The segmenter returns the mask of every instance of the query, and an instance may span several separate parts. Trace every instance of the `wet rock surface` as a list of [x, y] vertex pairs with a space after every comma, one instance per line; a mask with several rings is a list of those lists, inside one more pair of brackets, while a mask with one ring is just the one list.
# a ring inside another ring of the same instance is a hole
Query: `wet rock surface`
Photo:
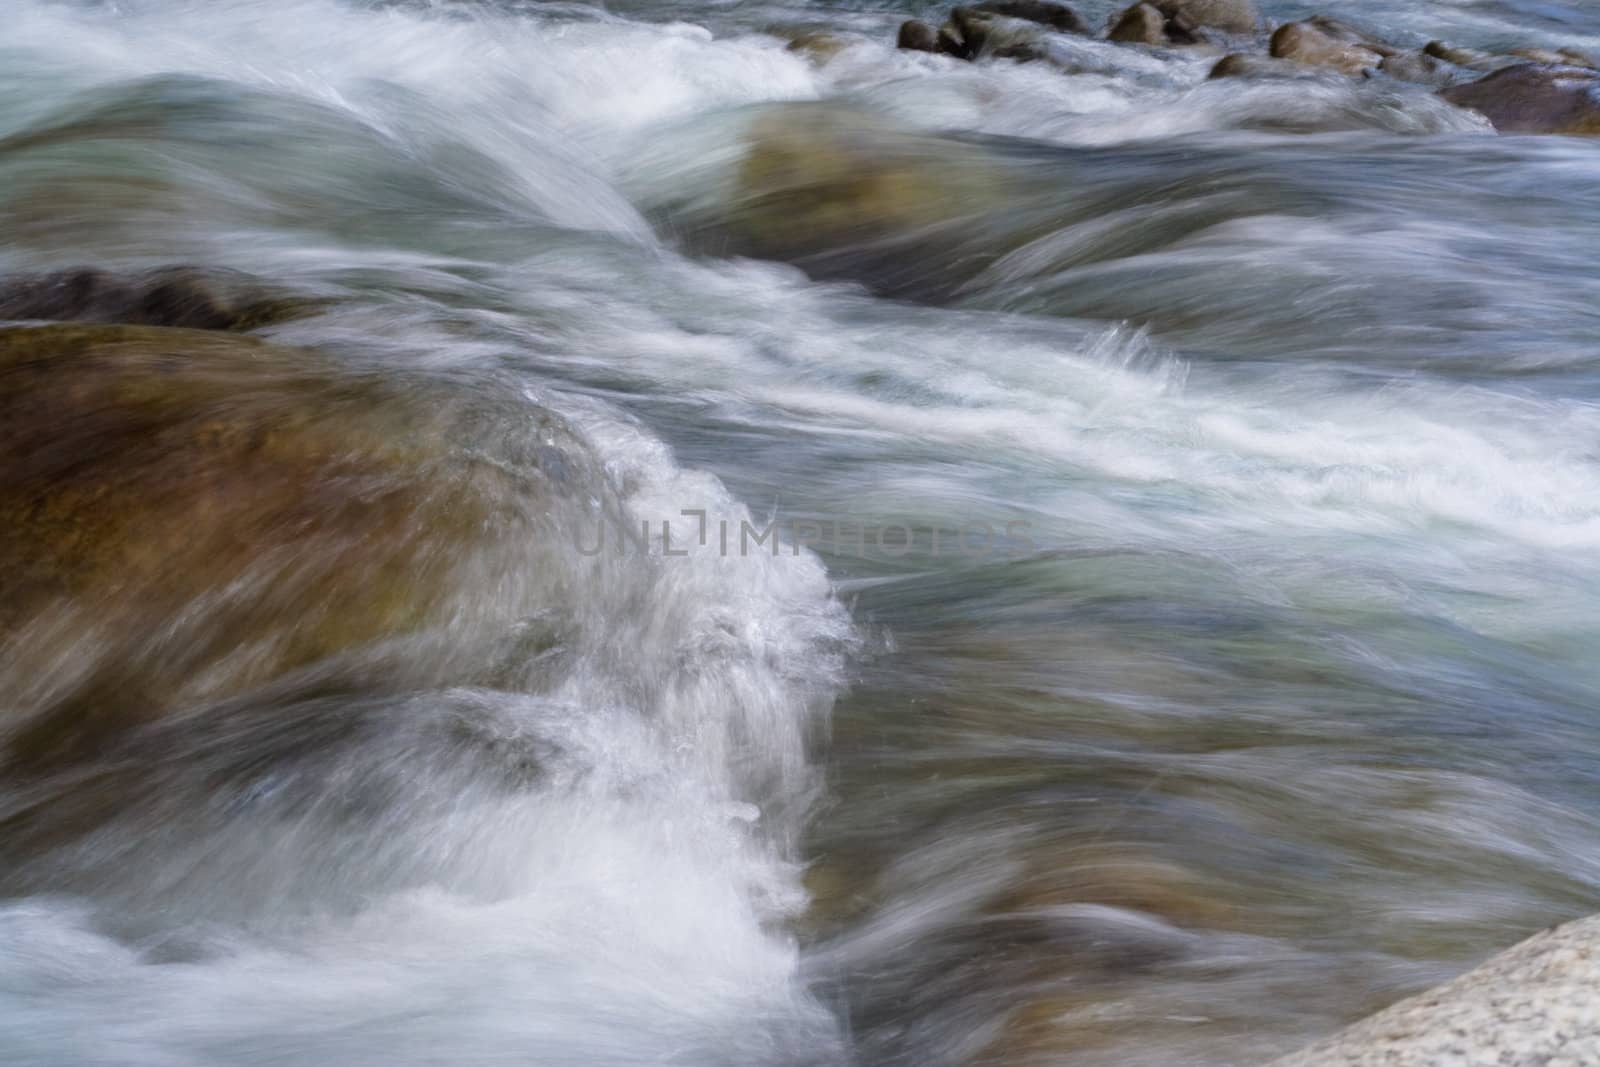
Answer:
[[1600, 134], [1600, 73], [1583, 68], [1562, 66], [1522, 65], [1504, 69], [1472, 83], [1443, 90], [1439, 95], [1454, 105], [1480, 112], [1502, 133], [1546, 133], [1590, 136]]
[[242, 272], [178, 266], [125, 275], [90, 267], [73, 268], [43, 274], [0, 277], [0, 320], [36, 320], [159, 326], [217, 330], [249, 330], [315, 311], [317, 303], [266, 284]]
[[1175, 20], [1186, 29], [1207, 28], [1233, 34], [1252, 34], [1260, 27], [1261, 19], [1253, 3], [1248, 0], [1157, 0], [1156, 5], [1170, 20]]
[[1540, 933], [1444, 986], [1401, 1002], [1311, 1048], [1274, 1062], [1273, 1067], [1438, 1067], [1445, 1064], [1514, 1064], [1520, 1067], [1576, 1067], [1600, 1062], [1600, 1015], [1595, 1006], [1596, 989], [1600, 989], [1600, 917], [1591, 917]]
[[1109, 39], [1117, 42], [1158, 46], [1167, 43], [1167, 16], [1152, 3], [1138, 3], [1124, 11], [1110, 30]]
[[1087, 34], [1091, 32], [1087, 23], [1071, 8], [1064, 4], [1043, 0], [986, 0], [971, 6], [971, 10], [980, 13], [1018, 19], [1043, 25], [1055, 31], [1076, 34]]
[[1289, 60], [1242, 53], [1234, 53], [1221, 58], [1207, 76], [1211, 79], [1235, 78], [1246, 79], [1301, 79], [1322, 77], [1326, 72], [1318, 68]]
[[91, 754], [129, 728], [178, 710], [221, 699], [364, 647], [416, 638], [390, 677], [428, 663], [447, 673], [453, 639], [435, 642], [420, 637], [449, 619], [484, 636], [457, 599], [467, 574], [524, 538], [555, 548], [530, 502], [562, 493], [585, 453], [563, 426], [546, 419], [552, 447], [539, 452], [494, 425], [512, 426], [442, 384], [344, 369], [320, 354], [219, 332], [142, 326], [53, 325], [0, 327], [0, 444], [8, 458], [0, 483], [0, 515], [9, 533], [0, 546], [0, 680], [11, 699], [0, 729], [0, 759], [23, 771]]
[[1326, 67], [1347, 74], [1359, 74], [1366, 70], [1376, 68], [1386, 55], [1363, 35], [1331, 20], [1310, 19], [1281, 26], [1271, 37], [1270, 56], [1312, 66]]

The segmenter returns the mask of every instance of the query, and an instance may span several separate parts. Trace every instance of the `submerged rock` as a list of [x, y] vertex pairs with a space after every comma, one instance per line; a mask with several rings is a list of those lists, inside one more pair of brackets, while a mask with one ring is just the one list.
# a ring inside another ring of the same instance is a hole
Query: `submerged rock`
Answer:
[[850, 38], [822, 31], [807, 31], [798, 33], [791, 39], [785, 50], [803, 55], [818, 65], [826, 64], [853, 43]]
[[1600, 917], [1591, 917], [1540, 933], [1444, 986], [1401, 1002], [1315, 1046], [1274, 1062], [1273, 1067], [1438, 1067], [1445, 1064], [1516, 1064], [1531, 1067], [1600, 1064], [1600, 1012], [1596, 1012], [1595, 995], [1600, 986]]
[[1587, 54], [1575, 49], [1515, 48], [1508, 53], [1509, 57], [1538, 64], [1580, 67], [1593, 70], [1597, 68], [1595, 60]]
[[1244, 53], [1234, 53], [1224, 57], [1210, 70], [1209, 79], [1238, 78], [1255, 80], [1278, 79], [1298, 79], [1315, 78], [1324, 76], [1319, 69], [1288, 60]]
[[76, 268], [44, 274], [0, 278], [0, 320], [35, 320], [161, 326], [216, 330], [247, 330], [293, 318], [315, 309], [317, 303], [293, 296], [240, 272], [211, 268], [172, 267], [123, 276], [95, 268]]
[[1348, 74], [1357, 74], [1377, 67], [1386, 56], [1395, 54], [1396, 50], [1384, 45], [1358, 30], [1333, 20], [1318, 17], [1284, 25], [1274, 32], [1270, 44], [1270, 56], [1312, 66], [1324, 67]]
[[1467, 70], [1479, 72], [1489, 72], [1504, 66], [1509, 62], [1506, 58], [1471, 49], [1450, 46], [1439, 40], [1435, 40], [1427, 43], [1422, 50], [1424, 54], [1444, 61]]
[[[951, 254], [954, 232], [964, 225], [994, 227], [996, 210], [1012, 195], [1016, 182], [983, 149], [957, 141], [902, 131], [874, 116], [830, 107], [789, 106], [768, 111], [751, 126], [747, 151], [733, 178], [733, 196], [718, 207], [710, 238], [714, 246], [753, 257], [797, 263], [818, 277], [857, 279], [882, 292], [925, 292], [942, 284], [940, 256]], [[1004, 253], [1004, 235], [992, 234], [982, 244], [989, 259]]]
[[1091, 31], [1087, 23], [1071, 8], [1064, 4], [1045, 0], [985, 0], [970, 6], [970, 10], [981, 13], [1018, 19], [1046, 26], [1056, 31], [1081, 35], [1090, 35]]
[[1501, 132], [1600, 135], [1600, 73], [1583, 68], [1563, 66], [1519, 65], [1498, 71], [1474, 82], [1442, 90], [1439, 95], [1449, 103], [1481, 113]]
[[382, 374], [345, 371], [318, 354], [224, 333], [153, 327], [54, 325], [0, 328], [0, 523], [0, 687], [7, 695], [0, 749], [14, 767], [34, 768], [95, 751], [125, 728], [236, 693], [344, 653], [447, 625], [450, 639], [441, 645], [414, 644], [386, 671], [395, 678], [440, 666], [492, 610], [496, 596], [464, 587], [466, 575], [497, 553], [559, 548], [533, 517], [554, 506], [550, 485], [579, 467], [571, 437], [554, 419], [535, 432], [548, 435], [548, 447], [519, 442], [514, 420], [493, 421], [481, 403], [391, 369]]
[[1437, 88], [1457, 83], [1472, 78], [1472, 72], [1423, 52], [1409, 52], [1384, 57], [1377, 69], [1389, 77]]
[[946, 27], [958, 42], [962, 58], [975, 59], [981, 56], [1025, 60], [1046, 59], [1048, 52], [1043, 35], [1036, 24], [1028, 21], [985, 12], [975, 8], [959, 7], [952, 10], [950, 23]]
[[1181, 13], [1170, 16], [1158, 5], [1146, 0], [1126, 9], [1115, 21], [1109, 32], [1109, 39], [1121, 43], [1131, 43], [1152, 46], [1183, 46], [1206, 42], [1208, 35], [1206, 29]]

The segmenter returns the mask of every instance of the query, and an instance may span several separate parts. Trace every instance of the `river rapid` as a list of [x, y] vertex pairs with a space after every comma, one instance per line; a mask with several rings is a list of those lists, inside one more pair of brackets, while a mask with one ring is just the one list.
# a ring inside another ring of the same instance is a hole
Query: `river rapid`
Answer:
[[[473, 674], [420, 656], [401, 682], [271, 685], [219, 704], [198, 697], [79, 766], [0, 782], [0, 1062], [17, 1067], [643, 1067], [1252, 1067], [1455, 973], [1540, 927], [1600, 909], [1600, 142], [1503, 135], [1418, 87], [1377, 80], [1206, 81], [1214, 56], [1081, 42], [1078, 70], [895, 51], [898, 23], [943, 9], [912, 2], [359, 3], [352, 0], [0, 0], [0, 275], [82, 266], [129, 272], [180, 263], [234, 269], [319, 300], [319, 311], [261, 331], [403, 383], [446, 380], [493, 409], [490, 436], [562, 451], [563, 491], [541, 542], [459, 575], [447, 660], [499, 664]], [[863, 152], [951, 183], [925, 239], [908, 250], [828, 246], [784, 264], [739, 240], [750, 145], [775, 128]], [[1600, 8], [1578, 1], [1353, 2], [1329, 12], [1410, 44], [1600, 46]], [[844, 33], [847, 46], [820, 57], [787, 45], [803, 29]], [[0, 671], [17, 709], [51, 677]], [[1266, 2], [1276, 22], [1332, 6]], [[1097, 27], [1113, 5], [1080, 4]]]

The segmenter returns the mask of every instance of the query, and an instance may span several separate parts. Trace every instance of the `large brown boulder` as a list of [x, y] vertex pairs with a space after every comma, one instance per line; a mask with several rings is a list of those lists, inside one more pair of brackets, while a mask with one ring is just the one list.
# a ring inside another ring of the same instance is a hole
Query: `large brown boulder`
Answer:
[[[382, 673], [396, 680], [416, 671], [435, 681], [452, 677], [454, 659], [509, 624], [503, 612], [528, 612], [507, 602], [530, 553], [561, 551], [574, 540], [553, 531], [587, 454], [557, 420], [528, 405], [508, 413], [448, 383], [388, 368], [379, 373], [349, 370], [320, 355], [233, 334], [153, 327], [51, 325], [0, 327], [0, 588], [0, 763], [29, 769], [92, 753], [126, 728], [196, 707], [365, 648], [404, 647]], [[501, 574], [490, 594], [467, 578]]]
[[1584, 135], [1600, 135], [1600, 72], [1568, 66], [1520, 65], [1501, 70], [1471, 83], [1442, 90], [1439, 95], [1449, 103], [1481, 113], [1502, 133], [1546, 133]]

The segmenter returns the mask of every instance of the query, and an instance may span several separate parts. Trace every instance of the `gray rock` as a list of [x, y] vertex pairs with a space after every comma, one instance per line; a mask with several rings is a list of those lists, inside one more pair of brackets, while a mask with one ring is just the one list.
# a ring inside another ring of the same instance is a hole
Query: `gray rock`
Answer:
[[1540, 933], [1451, 982], [1397, 1004], [1315, 1046], [1274, 1062], [1273, 1067], [1591, 1067], [1600, 1063], [1600, 915]]
[[1438, 95], [1454, 105], [1481, 113], [1501, 132], [1600, 135], [1600, 72], [1578, 67], [1525, 64], [1503, 69], [1471, 83], [1442, 90]]

